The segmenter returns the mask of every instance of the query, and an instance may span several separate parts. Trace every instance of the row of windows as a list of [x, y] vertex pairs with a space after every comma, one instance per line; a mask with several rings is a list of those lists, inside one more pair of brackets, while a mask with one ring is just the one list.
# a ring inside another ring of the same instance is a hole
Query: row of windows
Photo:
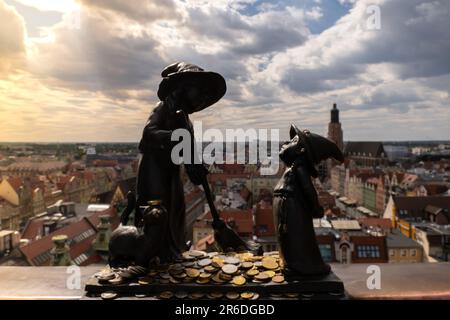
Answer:
[[76, 265], [80, 265], [88, 259], [88, 256], [84, 253], [83, 253], [73, 260], [74, 261]]
[[380, 251], [378, 246], [372, 245], [361, 245], [357, 246], [357, 256], [360, 258], [380, 258]]
[[[417, 250], [415, 249], [400, 249], [400, 255], [401, 257], [405, 257], [408, 256], [408, 250], [409, 252], [409, 256], [412, 257], [416, 257], [417, 255]], [[393, 257], [395, 254], [396, 250], [392, 249], [390, 249], [389, 252], [389, 256]]]
[[45, 262], [51, 258], [51, 255], [50, 250], [39, 255], [32, 259], [33, 264], [37, 266], [43, 265]]
[[95, 235], [95, 231], [92, 229], [88, 229], [90, 230], [85, 231], [82, 233], [76, 236], [69, 241], [69, 245], [73, 245], [74, 243], [78, 243], [94, 235]]

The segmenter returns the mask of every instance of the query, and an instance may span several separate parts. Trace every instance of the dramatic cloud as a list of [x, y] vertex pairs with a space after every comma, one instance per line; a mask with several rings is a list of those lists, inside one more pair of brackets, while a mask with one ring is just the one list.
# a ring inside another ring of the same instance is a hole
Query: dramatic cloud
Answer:
[[148, 23], [158, 19], [173, 19], [177, 18], [177, 9], [174, 2], [171, 0], [146, 0], [134, 1], [112, 0], [77, 0], [81, 3], [85, 5], [89, 8], [102, 9], [115, 13], [128, 19], [142, 23]]
[[[12, 127], [0, 129], [0, 140], [138, 140], [143, 123], [157, 100], [156, 93], [162, 67], [180, 59], [222, 73], [227, 80], [228, 94], [216, 105], [192, 117], [204, 121], [204, 127], [226, 128], [247, 127], [281, 129], [284, 138], [291, 121], [324, 134], [332, 102], [339, 104], [346, 139], [449, 139], [450, 49], [450, 2], [442, 0], [340, 0], [336, 2], [309, 0], [300, 3], [288, 0], [279, 2], [248, 0], [170, 0], [127, 1], [111, 0], [68, 0], [54, 1], [8, 0], [9, 4], [19, 3], [46, 12], [59, 12], [62, 18], [58, 23], [40, 28], [40, 37], [28, 37], [25, 27], [27, 23], [14, 8], [0, 0], [0, 100], [1, 104], [0, 115], [4, 118], [16, 117], [18, 108], [23, 114]], [[64, 131], [64, 122], [77, 122], [77, 130]], [[342, 13], [336, 18], [336, 8]]]
[[3, 1], [0, 1], [0, 75], [14, 70], [21, 65], [25, 56], [25, 34], [24, 21], [11, 6], [6, 5]]

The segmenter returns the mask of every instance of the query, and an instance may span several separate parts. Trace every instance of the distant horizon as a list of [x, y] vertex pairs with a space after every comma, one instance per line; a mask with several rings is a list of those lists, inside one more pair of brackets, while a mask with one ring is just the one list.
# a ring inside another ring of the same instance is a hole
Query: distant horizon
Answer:
[[[139, 141], [69, 141], [65, 142], [49, 141], [0, 141], [0, 145], [5, 144], [139, 144]], [[409, 142], [407, 143], [450, 143], [450, 137], [449, 139], [437, 140], [344, 140], [344, 143], [351, 142], [371, 142], [394, 143], [398, 142], [403, 143]], [[238, 142], [236, 141], [215, 141], [218, 142]], [[210, 140], [204, 140], [201, 142], [215, 142]], [[272, 141], [270, 140], [266, 140], [258, 139], [258, 141]], [[279, 142], [287, 141], [280, 139]]]

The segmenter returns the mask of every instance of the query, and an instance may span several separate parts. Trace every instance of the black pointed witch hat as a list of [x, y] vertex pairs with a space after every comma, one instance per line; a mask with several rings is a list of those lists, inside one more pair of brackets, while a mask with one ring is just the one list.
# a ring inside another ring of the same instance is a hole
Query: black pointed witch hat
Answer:
[[306, 153], [306, 156], [312, 167], [318, 164], [322, 161], [327, 159], [332, 158], [342, 163], [344, 160], [344, 156], [342, 152], [336, 144], [332, 141], [328, 139], [317, 134], [312, 133], [307, 130], [300, 130], [296, 125], [292, 124], [290, 130], [290, 137], [291, 139], [298, 135], [299, 141], [305, 149]]

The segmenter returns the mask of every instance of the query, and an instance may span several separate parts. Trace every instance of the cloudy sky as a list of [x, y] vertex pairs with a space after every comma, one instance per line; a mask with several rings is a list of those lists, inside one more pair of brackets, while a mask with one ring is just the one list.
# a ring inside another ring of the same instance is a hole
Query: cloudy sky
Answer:
[[226, 96], [216, 105], [193, 116], [193, 120], [203, 120], [203, 128], [279, 128], [283, 139], [291, 122], [325, 135], [332, 103], [336, 102], [340, 108], [345, 140], [395, 140], [450, 139], [450, 0], [298, 0], [273, 1], [251, 0], [216, 0], [212, 1], [188, 0], [0, 0], [0, 141], [138, 141], [145, 121], [157, 101], [155, 92], [160, 81], [160, 71], [169, 63], [182, 60], [197, 64], [206, 69], [220, 72], [226, 78], [228, 89]]

